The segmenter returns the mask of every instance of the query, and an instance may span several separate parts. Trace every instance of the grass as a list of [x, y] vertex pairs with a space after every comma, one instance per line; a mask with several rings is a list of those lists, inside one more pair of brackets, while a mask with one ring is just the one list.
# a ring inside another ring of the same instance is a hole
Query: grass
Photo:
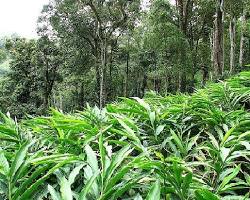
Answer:
[[68, 200], [101, 200], [112, 199], [183, 200], [209, 200], [213, 199], [234, 200], [249, 199], [250, 179], [249, 173], [250, 137], [250, 72], [243, 72], [238, 75], [223, 82], [211, 84], [191, 95], [180, 94], [176, 95], [160, 96], [150, 92], [145, 99], [133, 98], [121, 98], [118, 102], [108, 105], [103, 109], [88, 107], [83, 111], [70, 114], [65, 114], [52, 108], [50, 116], [29, 117], [19, 123], [4, 114], [1, 118], [0, 131], [1, 146], [0, 155], [0, 198], [14, 200], [37, 199]]

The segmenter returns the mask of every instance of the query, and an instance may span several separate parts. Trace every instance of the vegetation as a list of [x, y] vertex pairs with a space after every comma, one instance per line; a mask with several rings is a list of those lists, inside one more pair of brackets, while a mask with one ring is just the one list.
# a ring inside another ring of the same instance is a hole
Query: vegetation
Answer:
[[250, 200], [250, 73], [249, 69], [250, 57], [250, 0], [121, 0], [51, 0], [49, 4], [45, 5], [38, 20], [38, 39], [30, 39], [13, 36], [0, 39], [0, 199], [7, 200], [159, 200]]
[[[7, 54], [10, 71], [0, 68], [0, 73], [4, 75], [0, 90], [1, 94], [0, 103], [1, 111], [10, 113], [12, 117], [16, 116], [20, 118], [27, 114], [38, 115], [45, 114], [50, 106], [68, 112], [83, 109], [88, 102], [92, 107], [96, 105], [101, 108], [105, 105], [114, 101], [119, 97], [144, 97], [146, 93], [152, 90], [163, 96], [167, 93], [175, 94], [179, 92], [192, 93], [195, 88], [201, 88], [209, 81], [223, 80], [230, 75], [246, 69], [246, 64], [250, 63], [249, 25], [250, 0], [170, 0], [133, 1], [115, 0], [110, 1], [84, 0], [56, 0], [45, 6], [38, 20], [38, 32], [39, 38], [35, 40], [13, 37], [1, 39], [0, 46]], [[0, 49], [0, 58], [2, 54]]]
[[50, 115], [32, 118], [31, 116], [18, 123], [8, 116], [2, 115], [0, 129], [1, 146], [0, 157], [0, 194], [2, 199], [19, 200], [29, 199], [78, 200], [105, 199], [174, 199], [182, 200], [187, 199], [208, 200], [227, 199], [244, 200], [249, 199], [250, 179], [249, 175], [250, 135], [250, 117], [249, 113], [250, 103], [250, 73], [249, 70], [224, 82], [210, 84], [207, 88], [199, 90], [192, 95], [177, 94], [163, 97], [149, 92], [144, 100], [139, 98], [123, 98], [118, 102], [108, 105], [103, 109], [88, 107], [83, 111], [72, 114], [65, 114], [52, 108]]

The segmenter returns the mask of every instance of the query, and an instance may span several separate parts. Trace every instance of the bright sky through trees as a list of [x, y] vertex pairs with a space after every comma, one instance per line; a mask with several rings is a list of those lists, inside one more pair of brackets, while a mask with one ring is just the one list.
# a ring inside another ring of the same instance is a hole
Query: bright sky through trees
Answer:
[[[43, 5], [47, 4], [50, 0], [0, 0], [0, 36], [10, 35], [14, 33], [18, 34], [20, 36], [25, 37], [32, 38], [37, 36], [36, 31], [36, 23], [39, 15], [43, 7]], [[142, 0], [144, 1], [143, 6], [144, 6], [148, 5], [149, 1], [150, 0]], [[173, 0], [169, 1], [172, 3], [175, 1]]]
[[36, 37], [36, 22], [39, 15], [43, 7], [43, 5], [49, 2], [49, 0], [0, 0], [0, 36], [16, 33], [21, 36], [30, 38], [35, 37]]

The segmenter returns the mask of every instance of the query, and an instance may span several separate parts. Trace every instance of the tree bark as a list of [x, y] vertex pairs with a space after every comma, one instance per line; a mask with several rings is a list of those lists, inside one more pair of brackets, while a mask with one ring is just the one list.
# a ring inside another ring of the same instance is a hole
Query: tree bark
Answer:
[[[177, 0], [176, 4], [179, 14], [179, 25], [180, 29], [185, 37], [188, 38], [188, 23], [189, 15], [192, 11], [192, 5], [193, 1], [191, 0]], [[187, 66], [183, 63], [181, 63], [183, 66], [182, 70], [179, 74], [179, 82], [178, 87], [179, 91], [184, 92], [185, 92], [187, 87], [186, 86], [187, 79], [185, 67]], [[181, 52], [181, 60], [185, 60], [186, 53], [184, 49], [182, 49]]]
[[217, 0], [216, 17], [214, 23], [215, 27], [214, 38], [214, 69], [215, 75], [217, 79], [221, 77], [223, 73], [224, 69], [223, 64], [224, 64], [224, 60], [223, 55], [224, 55], [223, 42], [223, 37], [224, 33], [223, 28], [223, 12], [224, 0]]
[[145, 94], [145, 92], [147, 85], [147, 80], [148, 78], [146, 73], [144, 73], [143, 78], [141, 90], [141, 94], [140, 98], [143, 98]]
[[181, 72], [179, 75], [179, 91], [183, 93], [186, 92], [187, 85], [187, 81], [186, 72]]
[[239, 62], [239, 66], [242, 67], [243, 67], [244, 51], [245, 38], [244, 34], [245, 28], [246, 17], [245, 12], [242, 17], [241, 28], [241, 34], [240, 45], [240, 49]]
[[233, 17], [230, 22], [229, 32], [230, 34], [230, 44], [231, 42], [230, 47], [230, 74], [232, 74], [235, 70], [235, 48], [236, 32], [236, 19], [237, 18]]
[[99, 105], [100, 109], [102, 109], [105, 103], [105, 87], [104, 74], [106, 66], [106, 59], [107, 49], [107, 45], [106, 40], [102, 42], [101, 47], [101, 63], [99, 67], [100, 84], [100, 89], [99, 93], [100, 91], [99, 98]]
[[[129, 73], [129, 68], [130, 54], [127, 48], [126, 62], [126, 72], [125, 81], [124, 96], [127, 97], [128, 97], [128, 87]], [[128, 46], [126, 47], [129, 48], [130, 42], [129, 38], [128, 36], [127, 44]]]

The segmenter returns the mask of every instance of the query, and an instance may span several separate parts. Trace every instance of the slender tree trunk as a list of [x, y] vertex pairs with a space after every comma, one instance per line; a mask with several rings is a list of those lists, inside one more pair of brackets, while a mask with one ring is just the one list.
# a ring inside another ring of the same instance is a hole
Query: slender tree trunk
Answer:
[[[214, 34], [215, 36], [214, 31], [214, 26], [211, 32], [210, 39], [210, 45], [211, 55], [210, 59], [211, 63], [210, 65], [211, 69], [213, 68], [215, 60], [214, 59], [214, 40], [215, 42]], [[213, 79], [212, 76], [212, 72], [210, 77], [211, 81]]]
[[214, 63], [214, 39], [215, 41], [214, 36], [214, 26], [213, 29], [211, 32], [210, 38], [210, 42], [211, 56], [210, 58], [211, 62], [211, 69]]
[[169, 84], [170, 86], [171, 79], [170, 81], [171, 77], [167, 74], [166, 73], [165, 80], [165, 89], [168, 94], [170, 91]]
[[44, 109], [47, 110], [49, 106], [49, 97], [48, 92], [45, 92], [44, 97]]
[[106, 54], [107, 48], [106, 41], [104, 41], [103, 43], [102, 41], [101, 48], [101, 63], [99, 67], [100, 83], [100, 89], [99, 93], [100, 91], [99, 98], [99, 105], [100, 109], [102, 109], [105, 103], [105, 86], [104, 75], [106, 64]]
[[80, 85], [80, 87], [79, 100], [78, 105], [80, 105], [80, 109], [83, 110], [84, 106], [84, 103], [85, 91], [84, 85], [83, 81]]
[[156, 55], [155, 50], [153, 54], [154, 58], [154, 91], [158, 93], [159, 91], [159, 77], [157, 77], [157, 66]]
[[185, 71], [180, 73], [179, 88], [180, 92], [184, 93], [185, 92], [186, 92], [187, 85], [187, 81], [186, 72]]
[[202, 68], [202, 87], [204, 87], [206, 83], [207, 79], [208, 81], [209, 75], [209, 71], [207, 67], [205, 66], [207, 65], [203, 65]]
[[129, 73], [129, 63], [130, 57], [129, 52], [127, 52], [126, 65], [126, 69], [125, 84], [125, 90], [124, 94], [127, 98], [128, 96], [128, 87]]
[[[179, 13], [179, 26], [182, 32], [185, 37], [188, 37], [188, 25], [189, 15], [192, 11], [192, 7], [193, 1], [191, 0], [177, 0], [176, 3], [177, 8]], [[181, 92], [185, 92], [187, 87], [186, 85], [187, 83], [186, 69], [185, 71], [186, 64], [184, 63], [180, 63], [184, 66], [179, 74], [179, 81], [178, 88]], [[182, 50], [181, 51], [181, 57], [184, 62], [186, 54], [186, 53], [184, 49]]]
[[224, 29], [225, 13], [224, 12], [224, 1], [226, 0], [222, 0], [221, 4], [222, 18], [222, 73], [224, 72], [225, 62], [225, 40], [224, 36], [225, 38], [224, 34], [225, 30]]
[[232, 74], [235, 70], [235, 43], [236, 37], [235, 39], [236, 35], [236, 19], [237, 18], [233, 17], [230, 22], [230, 26], [229, 30], [230, 36], [230, 44], [231, 42], [230, 47], [230, 74]]
[[109, 61], [109, 85], [108, 83], [109, 87], [108, 92], [105, 93], [107, 93], [107, 97], [110, 97], [111, 100], [115, 94], [113, 94], [114, 89], [113, 82], [113, 72], [112, 74], [113, 68], [113, 50], [114, 52], [113, 47], [114, 49], [113, 43], [111, 46], [111, 50], [109, 58], [110, 58]]
[[224, 68], [223, 65], [224, 64], [223, 57], [224, 53], [222, 52], [224, 51], [223, 46], [223, 34], [224, 36], [223, 29], [223, 10], [224, 0], [217, 0], [216, 17], [214, 22], [215, 24], [214, 46], [214, 69], [215, 75], [217, 79], [221, 77], [223, 73]]
[[60, 95], [60, 110], [64, 111], [63, 110], [63, 97], [61, 93]]
[[43, 104], [45, 112], [48, 109], [49, 105], [49, 99], [50, 95], [49, 86], [49, 63], [47, 57], [47, 55], [46, 57], [44, 53], [45, 64], [46, 68], [45, 71], [46, 69], [45, 74], [45, 81], [44, 96], [44, 100]]
[[244, 51], [245, 38], [244, 33], [246, 19], [245, 12], [242, 17], [241, 26], [241, 34], [240, 45], [240, 49], [239, 62], [239, 66], [242, 67], [243, 67]]
[[145, 94], [145, 92], [147, 85], [147, 80], [148, 78], [146, 73], [144, 73], [143, 78], [141, 90], [141, 94], [140, 98], [143, 98]]
[[[128, 97], [128, 88], [129, 74], [129, 69], [130, 55], [129, 51], [127, 49], [126, 62], [126, 70], [125, 83], [124, 96], [127, 97]], [[127, 42], [128, 47], [126, 48], [129, 48], [129, 42], [130, 44], [129, 36]]]

